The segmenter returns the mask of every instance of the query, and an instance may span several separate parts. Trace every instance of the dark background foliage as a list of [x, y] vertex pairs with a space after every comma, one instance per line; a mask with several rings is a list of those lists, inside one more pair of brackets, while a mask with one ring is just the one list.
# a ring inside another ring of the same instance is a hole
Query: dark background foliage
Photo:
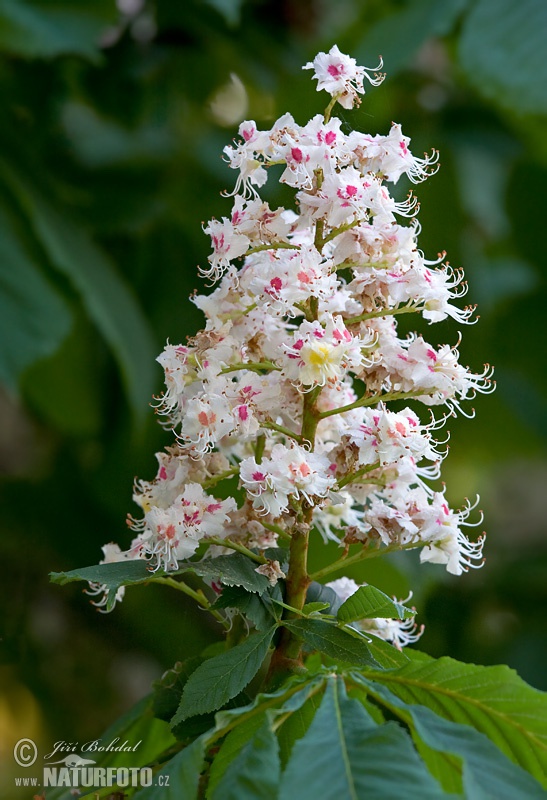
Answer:
[[[0, 0], [0, 327], [0, 453], [4, 600], [0, 708], [0, 727], [9, 741], [27, 735], [45, 742], [92, 739], [174, 662], [215, 640], [218, 632], [184, 599], [157, 587], [133, 589], [111, 616], [98, 615], [78, 588], [49, 586], [46, 573], [98, 562], [105, 541], [130, 542], [125, 526], [134, 475], [150, 478], [155, 472], [153, 453], [169, 442], [148, 405], [163, 379], [154, 359], [166, 340], [181, 341], [202, 324], [187, 296], [204, 288], [195, 271], [210, 251], [200, 223], [228, 213], [231, 202], [218, 196], [235, 178], [219, 157], [244, 117], [266, 126], [287, 109], [302, 123], [326, 105], [300, 66], [334, 43], [370, 67], [382, 53], [388, 78], [380, 89], [370, 89], [359, 112], [340, 112], [348, 128], [387, 133], [392, 119], [401, 122], [416, 155], [434, 146], [441, 151], [442, 170], [419, 189], [422, 248], [430, 259], [446, 248], [453, 266], [464, 265], [470, 285], [469, 301], [479, 303], [480, 324], [463, 331], [462, 362], [479, 371], [485, 358], [496, 364], [498, 392], [476, 401], [476, 419], [451, 421], [452, 447], [443, 473], [453, 505], [480, 491], [489, 536], [485, 569], [454, 580], [440, 568], [420, 567], [414, 554], [354, 570], [351, 576], [403, 597], [411, 587], [426, 631], [420, 646], [429, 653], [482, 663], [508, 662], [536, 687], [547, 689], [545, 603], [547, 598], [546, 495], [547, 378], [544, 315], [547, 287], [543, 240], [547, 210], [547, 62], [544, 57], [547, 7], [542, 0], [338, 0], [269, 1], [265, 0]], [[457, 325], [446, 322], [424, 330], [434, 343], [455, 342]], [[271, 203], [289, 202], [289, 195], [273, 186], [266, 191]], [[323, 564], [330, 554], [318, 544], [314, 560]]]

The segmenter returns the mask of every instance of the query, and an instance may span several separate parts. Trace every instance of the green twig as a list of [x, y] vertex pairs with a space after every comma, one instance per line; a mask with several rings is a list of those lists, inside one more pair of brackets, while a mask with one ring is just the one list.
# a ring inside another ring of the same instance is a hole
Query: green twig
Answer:
[[292, 538], [290, 534], [278, 525], [266, 522], [261, 519], [260, 523], [263, 527], [275, 533], [279, 536], [285, 539], [289, 540]]
[[288, 242], [275, 242], [273, 243], [268, 243], [256, 246], [248, 250], [244, 255], [244, 258], [252, 254], [263, 251], [275, 249], [288, 249], [299, 250], [302, 248], [298, 245]]
[[231, 549], [244, 555], [261, 565], [267, 563], [267, 559], [264, 557], [255, 553], [243, 545], [232, 541], [229, 539], [225, 539], [214, 537], [208, 537], [202, 541], [206, 545], [215, 545]]
[[280, 371], [280, 367], [270, 361], [265, 361], [261, 362], [237, 362], [221, 370], [219, 374], [225, 374], [236, 371], [243, 370], [247, 370], [259, 372], [267, 370], [270, 371]]
[[363, 468], [354, 472], [348, 474], [342, 478], [338, 482], [337, 480], [338, 489], [341, 489], [348, 484], [354, 482], [367, 473], [375, 470], [380, 467], [380, 462], [376, 462], [375, 464], [363, 467]]
[[405, 305], [405, 306], [389, 309], [383, 309], [373, 312], [364, 313], [358, 316], [344, 319], [344, 323], [347, 325], [353, 325], [366, 320], [376, 318], [411, 313], [416, 313], [424, 310], [418, 306], [412, 305]]
[[380, 402], [389, 402], [397, 400], [403, 400], [415, 398], [421, 396], [427, 395], [427, 390], [417, 390], [413, 392], [396, 392], [386, 393], [369, 397], [363, 397], [353, 403], [338, 408], [325, 411], [318, 414], [319, 419], [323, 419], [333, 415], [347, 412], [360, 407], [365, 407], [374, 405]]
[[218, 483], [225, 479], [233, 476], [239, 473], [239, 466], [234, 466], [229, 469], [217, 474], [206, 480], [202, 482], [202, 486], [205, 490], [214, 486]]
[[355, 227], [364, 221], [359, 217], [351, 222], [340, 226], [331, 230], [329, 234], [325, 235], [323, 238], [323, 245], [335, 238], [342, 233]]
[[272, 422], [262, 422], [261, 427], [281, 433], [290, 438], [291, 438], [300, 443], [304, 441], [303, 437], [299, 434], [285, 427]]
[[419, 546], [418, 542], [414, 542], [403, 545], [397, 544], [389, 545], [385, 547], [371, 547], [362, 550], [352, 556], [344, 557], [321, 569], [309, 576], [312, 581], [319, 581], [326, 576], [341, 569], [367, 559], [374, 558], [398, 551], [415, 548]]

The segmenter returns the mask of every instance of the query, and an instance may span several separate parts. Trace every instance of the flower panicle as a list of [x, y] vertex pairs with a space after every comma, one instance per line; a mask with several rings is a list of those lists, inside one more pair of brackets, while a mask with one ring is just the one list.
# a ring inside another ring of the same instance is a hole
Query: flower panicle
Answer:
[[[394, 201], [389, 188], [404, 176], [417, 185], [439, 169], [438, 151], [416, 158], [399, 124], [393, 123], [388, 133], [344, 132], [340, 118], [330, 115], [336, 103], [347, 109], [360, 103], [365, 81], [377, 87], [385, 77], [378, 70], [362, 67], [335, 46], [303, 66], [332, 98], [328, 111], [301, 125], [287, 112], [267, 130], [260, 130], [252, 119], [240, 123], [237, 140], [224, 148], [224, 159], [237, 173], [229, 214], [202, 225], [213, 249], [200, 274], [214, 284], [213, 291], [191, 298], [205, 316], [205, 327], [185, 344], [167, 344], [157, 359], [165, 374], [165, 390], [154, 406], [175, 439], [158, 458], [156, 478], [136, 481], [134, 498], [143, 516], [128, 521], [136, 536], [127, 552], [109, 545], [104, 560], [146, 559], [151, 570], [176, 570], [180, 561], [202, 555], [211, 558], [234, 547], [256, 555], [260, 571], [273, 583], [285, 576], [277, 560], [258, 555], [312, 526], [327, 541], [384, 550], [420, 548], [420, 560], [441, 564], [456, 576], [482, 564], [483, 536], [473, 543], [463, 532], [472, 507], [453, 512], [436, 487], [449, 438], [436, 442], [432, 435], [457, 413], [471, 416], [466, 403], [478, 394], [494, 390], [490, 365], [477, 375], [459, 363], [458, 345], [432, 345], [420, 334], [398, 335], [398, 316], [415, 314], [432, 324], [451, 318], [461, 323], [472, 323], [475, 307], [457, 305], [467, 292], [463, 271], [445, 262], [445, 253], [430, 261], [419, 248], [419, 203], [412, 193], [404, 201]], [[422, 633], [412, 620], [375, 620], [361, 627], [401, 647], [416, 641]], [[294, 192], [294, 208], [271, 208], [258, 193], [274, 173]], [[105, 591], [98, 583], [89, 590], [99, 599]], [[413, 406], [391, 411], [391, 400]], [[422, 421], [418, 409], [429, 408], [430, 420]], [[430, 411], [435, 405], [442, 408], [436, 418]], [[95, 602], [102, 611], [106, 596]]]

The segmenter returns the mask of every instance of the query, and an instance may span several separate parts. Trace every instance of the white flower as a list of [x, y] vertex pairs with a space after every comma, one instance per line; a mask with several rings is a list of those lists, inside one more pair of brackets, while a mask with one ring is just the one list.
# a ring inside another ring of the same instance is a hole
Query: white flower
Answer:
[[[413, 618], [402, 620], [395, 618], [368, 618], [358, 621], [356, 627], [363, 631], [371, 633], [391, 643], [400, 650], [404, 646], [414, 643], [420, 638], [424, 630], [423, 624], [419, 629]], [[348, 577], [342, 577], [325, 585], [334, 590], [341, 601], [344, 602], [356, 592], [361, 586]], [[407, 603], [412, 594], [405, 600], [399, 600], [393, 598], [396, 603]]]
[[178, 568], [178, 561], [191, 557], [196, 551], [201, 540], [207, 536], [223, 537], [225, 525], [229, 520], [229, 513], [238, 507], [232, 497], [219, 501], [207, 494], [199, 484], [189, 483], [172, 505], [165, 509], [154, 507], [145, 515], [143, 534], [143, 551], [152, 558], [155, 569], [171, 570]]
[[324, 584], [335, 592], [342, 603], [351, 597], [361, 586], [352, 579], [344, 576], [330, 582]]
[[201, 268], [200, 272], [206, 277], [219, 278], [230, 265], [231, 261], [245, 254], [250, 245], [250, 239], [245, 235], [237, 231], [232, 222], [225, 218], [221, 221], [212, 219], [204, 229], [204, 233], [210, 235], [214, 253], [209, 258], [210, 268]]
[[[345, 108], [351, 108], [360, 102], [359, 94], [364, 94], [363, 77], [367, 79], [372, 85], [379, 85], [383, 80], [384, 76], [380, 75], [370, 76], [367, 71], [375, 71], [357, 65], [354, 59], [340, 52], [335, 44], [327, 54], [322, 52], [317, 55], [313, 61], [306, 64], [302, 69], [314, 69], [313, 78], [318, 80], [317, 90], [326, 90], [331, 96], [336, 97], [339, 103]], [[382, 68], [383, 64], [381, 59], [376, 71]]]
[[334, 317], [329, 314], [325, 314], [325, 328], [320, 323], [304, 321], [293, 335], [293, 341], [288, 345], [284, 346], [285, 354], [283, 361], [283, 374], [303, 387], [323, 386], [328, 382], [341, 381], [349, 369], [357, 370], [365, 361], [362, 349], [363, 343], [359, 337], [355, 337], [346, 329], [341, 316]]
[[412, 182], [417, 183], [422, 181], [437, 171], [439, 154], [434, 150], [431, 156], [426, 156], [422, 159], [414, 157], [408, 148], [411, 139], [403, 135], [400, 124], [393, 123], [390, 132], [387, 136], [377, 135], [373, 137], [364, 135], [357, 132], [350, 135], [348, 143], [353, 149], [358, 163], [361, 170], [377, 173], [392, 183], [396, 183], [402, 174], [406, 174]]
[[325, 456], [308, 451], [295, 443], [288, 447], [278, 443], [272, 448], [271, 457], [262, 459], [259, 465], [253, 457], [242, 460], [240, 467], [240, 478], [244, 487], [252, 501], [253, 507], [262, 513], [268, 513], [275, 517], [288, 509], [289, 496], [302, 497], [313, 506], [313, 497], [324, 498], [335, 483], [329, 461]]
[[188, 403], [181, 425], [180, 438], [187, 443], [192, 445], [198, 453], [204, 453], [208, 451], [223, 437], [231, 433], [234, 429], [234, 422], [229, 404], [225, 397], [211, 393], [192, 398]]
[[[474, 506], [467, 505], [463, 510], [456, 512], [450, 509], [443, 493], [435, 493], [431, 504], [422, 515], [422, 526], [419, 539], [427, 545], [421, 549], [420, 561], [441, 564], [446, 564], [447, 571], [455, 575], [459, 575], [471, 568], [480, 568], [483, 564], [482, 553], [484, 542], [484, 534], [475, 542], [471, 542], [459, 528], [463, 525], [470, 525], [466, 520]], [[476, 524], [481, 524], [483, 515]]]

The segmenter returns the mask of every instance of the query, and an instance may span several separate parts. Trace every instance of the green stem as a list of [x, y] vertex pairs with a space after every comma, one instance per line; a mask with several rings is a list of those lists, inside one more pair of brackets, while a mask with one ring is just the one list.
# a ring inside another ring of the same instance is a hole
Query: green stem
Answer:
[[360, 217], [350, 222], [333, 229], [330, 233], [324, 236], [323, 241], [323, 245], [335, 238], [342, 233], [355, 227], [363, 221]]
[[223, 322], [230, 320], [234, 321], [240, 318], [245, 316], [257, 307], [258, 303], [253, 303], [244, 309], [218, 315], [220, 320]]
[[331, 113], [338, 99], [339, 95], [332, 96], [332, 98], [324, 112], [324, 124], [328, 123], [330, 119]]
[[393, 552], [416, 548], [419, 544], [414, 542], [405, 545], [395, 544], [384, 547], [371, 547], [362, 550], [352, 556], [344, 557], [310, 575], [310, 581], [319, 581], [326, 576], [332, 573], [364, 560], [386, 555]]
[[360, 407], [365, 407], [374, 405], [380, 402], [388, 402], [398, 400], [402, 400], [411, 399], [420, 396], [427, 395], [426, 390], [419, 390], [412, 392], [396, 392], [386, 393], [369, 397], [363, 397], [353, 403], [337, 408], [318, 413], [319, 420], [326, 418], [333, 415], [347, 412]]
[[208, 537], [202, 541], [206, 546], [215, 545], [228, 548], [240, 553], [246, 556], [260, 565], [267, 563], [267, 559], [264, 557], [255, 553], [243, 545], [232, 541], [229, 539], [225, 539], [214, 537]]
[[217, 474], [206, 480], [202, 484], [202, 486], [205, 490], [214, 486], [218, 483], [225, 479], [233, 476], [239, 473], [239, 466], [234, 466], [227, 470]]
[[252, 254], [263, 251], [275, 249], [288, 249], [299, 250], [302, 248], [299, 246], [289, 242], [276, 242], [272, 243], [259, 245], [250, 249], [245, 253], [243, 257], [246, 257]]
[[261, 427], [281, 433], [290, 438], [291, 438], [300, 443], [304, 442], [302, 435], [296, 433], [288, 428], [285, 427], [272, 422], [262, 422]]
[[185, 583], [169, 577], [159, 577], [150, 579], [150, 582], [154, 582], [160, 585], [168, 586], [182, 592], [196, 601], [199, 605], [210, 613], [224, 628], [229, 629], [230, 625], [229, 621], [224, 618], [216, 609], [212, 609], [209, 601], [206, 597], [202, 590], [194, 590]]
[[264, 451], [265, 447], [265, 443], [266, 439], [265, 434], [260, 434], [257, 438], [255, 448], [254, 447], [255, 453], [255, 460], [257, 464], [261, 464]]
[[261, 519], [260, 523], [263, 527], [275, 533], [282, 538], [286, 539], [290, 541], [292, 537], [289, 533], [279, 526], [271, 523], [267, 523], [262, 520]]
[[281, 369], [277, 365], [269, 361], [265, 361], [263, 362], [237, 362], [221, 370], [219, 374], [225, 374], [236, 371], [243, 370], [257, 371], [257, 372], [265, 370], [278, 371]]
[[416, 313], [423, 310], [417, 306], [406, 305], [392, 309], [384, 309], [374, 312], [370, 312], [364, 313], [358, 316], [344, 319], [344, 323], [347, 325], [353, 325], [366, 320], [376, 318], [396, 315], [408, 313]]
[[[284, 616], [288, 618], [299, 618], [306, 601], [307, 592], [310, 582], [307, 565], [310, 526], [314, 507], [301, 502], [297, 516], [297, 523], [293, 528], [289, 551], [289, 566], [286, 582], [285, 602], [291, 608]], [[279, 644], [272, 658], [269, 673], [269, 680], [281, 678], [286, 675], [301, 670], [303, 666], [302, 657], [302, 640], [286, 628], [281, 631]], [[323, 387], [316, 387], [303, 395], [303, 418], [301, 432], [302, 440], [308, 442], [313, 452], [319, 416], [316, 403]]]
[[341, 489], [348, 484], [354, 482], [367, 473], [375, 470], [380, 467], [380, 462], [376, 462], [375, 464], [363, 467], [363, 468], [354, 472], [348, 474], [337, 482], [338, 486], [338, 489]]

